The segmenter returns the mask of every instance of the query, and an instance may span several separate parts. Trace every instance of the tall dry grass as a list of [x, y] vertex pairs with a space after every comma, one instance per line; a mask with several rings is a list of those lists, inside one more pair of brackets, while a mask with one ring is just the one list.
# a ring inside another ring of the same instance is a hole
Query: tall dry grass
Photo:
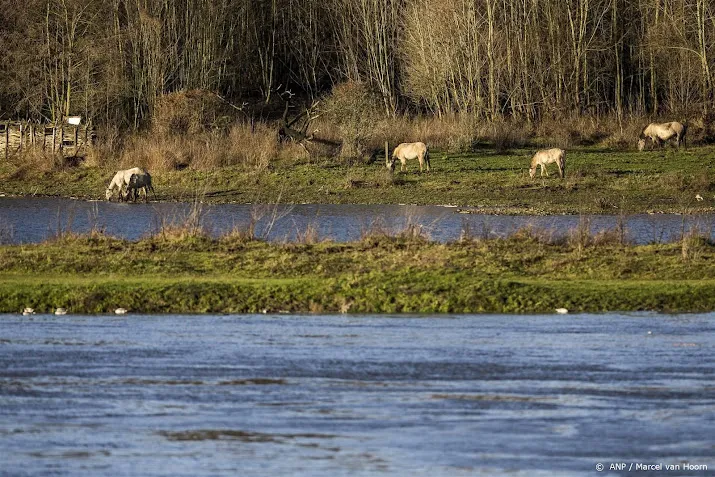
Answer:
[[[630, 117], [620, 121], [614, 115], [553, 117], [534, 122], [505, 118], [492, 121], [480, 120], [473, 114], [418, 115], [406, 113], [388, 117], [380, 96], [365, 83], [350, 81], [336, 85], [320, 102], [320, 115], [310, 126], [316, 140], [301, 143], [281, 142], [277, 134], [280, 124], [262, 120], [249, 120], [242, 116], [237, 118], [234, 110], [232, 122], [226, 122], [229, 115], [215, 95], [199, 91], [185, 91], [163, 96], [157, 106], [149, 130], [123, 138], [109, 127], [102, 131], [103, 143], [97, 150], [101, 153], [88, 157], [87, 164], [101, 166], [108, 165], [107, 157], [119, 157], [117, 168], [139, 166], [157, 172], [187, 169], [206, 170], [234, 166], [258, 173], [267, 170], [273, 161], [291, 164], [339, 159], [346, 164], [363, 164], [384, 158], [385, 142], [390, 152], [398, 143], [422, 141], [431, 149], [449, 153], [471, 152], [481, 148], [490, 148], [502, 153], [521, 148], [559, 147], [564, 148], [599, 145], [610, 149], [625, 150], [634, 148], [639, 133], [652, 118]], [[688, 133], [690, 145], [705, 137], [707, 124], [692, 120]], [[46, 162], [31, 163], [25, 169], [48, 167]], [[359, 183], [348, 178], [348, 187]], [[677, 118], [660, 118], [664, 121]]]
[[440, 116], [403, 114], [390, 117], [385, 116], [383, 105], [365, 83], [347, 82], [337, 86], [324, 100], [323, 115], [318, 121], [319, 136], [343, 144], [339, 155], [343, 158], [363, 158], [383, 149], [386, 141], [392, 147], [402, 142], [423, 141], [430, 147], [450, 153], [474, 151], [479, 145], [493, 148], [500, 152], [530, 146], [559, 147], [564, 148], [599, 145], [621, 149], [633, 147], [640, 131], [649, 120], [638, 117], [628, 118], [621, 121], [613, 115], [577, 115], [549, 118], [545, 118], [538, 122], [527, 122], [519, 119], [501, 118], [493, 121], [479, 120], [474, 114], [448, 114]]
[[41, 173], [50, 172], [56, 169], [56, 161], [54, 157], [37, 151], [28, 151], [21, 155], [18, 154], [10, 156], [8, 160], [9, 165], [14, 169], [9, 178], [12, 180], [24, 180]]
[[262, 171], [266, 169], [272, 160], [278, 156], [279, 148], [278, 136], [276, 130], [263, 123], [252, 125], [242, 123], [232, 126], [227, 139], [228, 143], [228, 157], [225, 158], [226, 165], [241, 165], [254, 170]]
[[[388, 155], [398, 143], [422, 141], [431, 149], [447, 153], [463, 153], [485, 148], [502, 153], [520, 148], [599, 146], [616, 150], [634, 149], [638, 134], [653, 118], [629, 117], [620, 121], [613, 115], [548, 118], [532, 123], [504, 117], [493, 121], [480, 120], [473, 114], [466, 113], [437, 116], [406, 113], [387, 118], [381, 98], [364, 83], [347, 82], [337, 85], [320, 103], [320, 117], [309, 126], [316, 140], [299, 143], [279, 140], [278, 133], [280, 124], [266, 120], [250, 120], [232, 110], [232, 117], [215, 95], [199, 91], [184, 91], [161, 97], [147, 130], [124, 135], [114, 126], [101, 126], [98, 130], [99, 144], [82, 159], [85, 166], [113, 169], [141, 166], [155, 173], [188, 169], [204, 171], [227, 167], [240, 167], [259, 174], [268, 169], [275, 160], [289, 165], [340, 159], [346, 164], [360, 164], [384, 159], [384, 147], [388, 144]], [[8, 176], [18, 180], [73, 167], [73, 162], [36, 151], [29, 151], [11, 159], [12, 169]], [[708, 139], [713, 123], [695, 120], [689, 122], [688, 144], [693, 145]], [[690, 182], [699, 186], [709, 186], [709, 180], [694, 177]], [[363, 178], [349, 178], [346, 185], [351, 188]], [[384, 176], [377, 182], [389, 182], [391, 178]], [[679, 189], [688, 188], [690, 184], [677, 184]], [[663, 180], [685, 180], [665, 176]], [[686, 118], [657, 118], [661, 121]]]
[[695, 227], [682, 234], [681, 243], [681, 257], [683, 262], [691, 262], [700, 259], [704, 251], [712, 244], [708, 238]]
[[581, 117], [559, 120], [547, 120], [537, 123], [501, 119], [493, 122], [479, 121], [472, 115], [419, 116], [401, 115], [391, 118], [381, 116], [374, 112], [361, 116], [352, 113], [343, 115], [344, 108], [356, 107], [358, 112], [374, 110], [375, 104], [356, 106], [360, 98], [350, 101], [343, 98], [333, 103], [328, 102], [327, 111], [311, 124], [316, 140], [300, 144], [291, 141], [281, 142], [277, 133], [278, 125], [267, 122], [236, 122], [223, 131], [209, 131], [184, 135], [150, 133], [136, 134], [124, 140], [117, 165], [121, 167], [141, 166], [153, 171], [167, 171], [187, 169], [208, 170], [230, 166], [237, 166], [259, 173], [268, 169], [273, 161], [296, 164], [337, 158], [348, 164], [364, 163], [383, 159], [385, 143], [389, 145], [389, 153], [398, 143], [421, 141], [426, 143], [429, 148], [447, 153], [464, 153], [487, 147], [501, 153], [523, 148], [600, 146], [616, 150], [634, 150], [637, 136], [649, 119], [635, 118], [619, 123], [610, 117], [597, 118]]
[[10, 244], [14, 242], [14, 227], [10, 224], [5, 222], [4, 220], [0, 219], [0, 245]]
[[167, 215], [162, 215], [157, 218], [156, 230], [151, 237], [169, 242], [176, 241], [183, 241], [189, 239], [205, 239], [209, 237], [210, 233], [210, 228], [206, 221], [206, 211], [201, 202], [200, 197], [196, 197], [188, 210], [171, 216]]
[[120, 155], [119, 166], [124, 167], [140, 166], [152, 171], [168, 171], [188, 169], [199, 170], [209, 170], [230, 166], [240, 166], [253, 171], [264, 171], [278, 155], [280, 146], [276, 129], [264, 123], [253, 124], [237, 123], [226, 133], [205, 133], [183, 136], [174, 135], [144, 134], [131, 137]]
[[[216, 95], [202, 90], [178, 92], [162, 96], [156, 105], [150, 126], [147, 131], [130, 135], [125, 141], [119, 153], [119, 167], [141, 166], [151, 171], [169, 171], [186, 169], [207, 170], [230, 166], [242, 166], [249, 170], [262, 171], [278, 156], [279, 148], [277, 126], [267, 122], [252, 122], [244, 118], [238, 119]], [[112, 144], [117, 142], [111, 133], [107, 138]]]

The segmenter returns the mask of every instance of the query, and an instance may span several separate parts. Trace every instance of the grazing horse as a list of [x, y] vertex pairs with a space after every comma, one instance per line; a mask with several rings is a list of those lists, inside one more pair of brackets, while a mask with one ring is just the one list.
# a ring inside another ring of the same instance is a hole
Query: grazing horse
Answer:
[[120, 201], [125, 199], [123, 194], [123, 190], [129, 183], [132, 174], [138, 174], [145, 173], [145, 171], [139, 167], [135, 167], [130, 169], [118, 171], [113, 178], [105, 193], [106, 200], [111, 201], [114, 194], [115, 189], [117, 190]]
[[145, 202], [148, 202], [148, 191], [150, 190], [155, 194], [150, 174], [145, 171], [138, 173], [133, 173], [130, 177], [127, 187], [127, 192], [126, 199], [128, 200], [133, 194], [133, 201], [136, 202], [140, 190], [144, 190]]
[[399, 159], [401, 163], [401, 171], [406, 171], [406, 164], [407, 160], [418, 159], [420, 168], [420, 172], [422, 172], [424, 164], [428, 173], [430, 169], [429, 153], [426, 145], [421, 142], [416, 142], [414, 143], [401, 143], [393, 151], [391, 159], [386, 158], [386, 165], [389, 170], [394, 171], [396, 162]]
[[559, 176], [563, 179], [565, 176], [565, 151], [558, 148], [552, 148], [554, 149], [540, 150], [535, 153], [531, 160], [531, 165], [529, 170], [529, 174], [532, 179], [534, 178], [536, 172], [537, 166], [541, 166], [541, 176], [549, 176], [546, 166], [548, 164], [557, 163]]
[[680, 147], [681, 143], [685, 146], [685, 137], [687, 130], [687, 125], [684, 125], [678, 122], [672, 121], [674, 122], [662, 123], [652, 123], [645, 127], [641, 133], [637, 144], [639, 151], [642, 151], [645, 147], [647, 139], [651, 139], [652, 143], [662, 146], [668, 141], [673, 138], [675, 138], [677, 146]]

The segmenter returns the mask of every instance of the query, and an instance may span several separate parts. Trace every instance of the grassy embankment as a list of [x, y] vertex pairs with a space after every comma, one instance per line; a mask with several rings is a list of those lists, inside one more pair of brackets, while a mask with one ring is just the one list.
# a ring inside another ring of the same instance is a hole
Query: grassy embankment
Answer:
[[[432, 174], [418, 174], [416, 161], [408, 165], [410, 172], [391, 175], [385, 168], [381, 158], [371, 164], [350, 164], [334, 158], [275, 160], [262, 169], [233, 166], [205, 170], [159, 171], [153, 173], [158, 200], [186, 200], [195, 197], [198, 190], [206, 202], [363, 203], [447, 204], [479, 207], [488, 212], [495, 209], [503, 213], [546, 214], [575, 213], [691, 212], [712, 211], [715, 204], [715, 184], [713, 180], [715, 147], [703, 146], [677, 150], [672, 147], [647, 152], [621, 151], [592, 147], [575, 147], [567, 151], [567, 179], [559, 180], [553, 168], [551, 178], [531, 180], [528, 175], [529, 159], [535, 148], [515, 149], [501, 154], [489, 148], [463, 154], [432, 153]], [[3, 163], [0, 167], [0, 193], [11, 195], [42, 195], [101, 199], [116, 167], [66, 167], [34, 172], [21, 164]], [[695, 201], [697, 193], [704, 197], [704, 201]]]
[[525, 230], [510, 239], [470, 240], [449, 244], [438, 244], [405, 235], [394, 237], [371, 235], [356, 243], [269, 244], [234, 233], [213, 241], [200, 233], [176, 238], [156, 236], [132, 243], [96, 234], [80, 237], [69, 236], [42, 244], [0, 246], [0, 312], [17, 312], [28, 305], [40, 312], [50, 312], [57, 307], [65, 307], [74, 313], [107, 313], [120, 306], [135, 312], [166, 313], [336, 312], [365, 313], [417, 312], [432, 313], [461, 312], [550, 313], [559, 306], [573, 311], [646, 310], [690, 312], [715, 310], [715, 246], [696, 236], [686, 236], [680, 243], [638, 246], [620, 244], [615, 236], [595, 238], [577, 234], [560, 243], [548, 243]]

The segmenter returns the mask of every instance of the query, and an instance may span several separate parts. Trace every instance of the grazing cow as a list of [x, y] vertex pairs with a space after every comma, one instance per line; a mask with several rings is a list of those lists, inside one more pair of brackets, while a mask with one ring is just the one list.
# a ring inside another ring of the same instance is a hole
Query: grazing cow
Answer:
[[394, 171], [396, 162], [398, 158], [401, 163], [401, 171], [406, 171], [406, 164], [407, 160], [418, 159], [420, 168], [420, 172], [422, 172], [425, 165], [428, 173], [430, 170], [429, 152], [426, 145], [421, 142], [416, 142], [414, 143], [401, 143], [393, 151], [391, 159], [386, 158], [386, 165], [389, 170]]
[[645, 127], [641, 133], [637, 144], [639, 152], [645, 148], [646, 142], [649, 138], [656, 145], [662, 146], [671, 139], [675, 138], [677, 147], [680, 147], [681, 144], [686, 145], [685, 137], [687, 132], [687, 126], [675, 121], [666, 123], [652, 123]]
[[529, 171], [530, 177], [533, 179], [535, 175], [537, 167], [541, 166], [541, 176], [549, 176], [546, 166], [548, 164], [557, 163], [559, 176], [563, 179], [565, 176], [565, 151], [558, 148], [551, 149], [537, 151], [531, 160], [531, 165]]

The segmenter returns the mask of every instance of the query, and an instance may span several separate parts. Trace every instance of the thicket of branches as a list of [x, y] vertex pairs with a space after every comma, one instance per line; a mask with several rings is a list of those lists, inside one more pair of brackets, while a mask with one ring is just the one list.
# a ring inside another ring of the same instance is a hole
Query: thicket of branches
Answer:
[[162, 94], [197, 89], [212, 91], [238, 105], [248, 100], [269, 105], [280, 85], [310, 100], [330, 91], [334, 85], [347, 81], [365, 82], [378, 94], [387, 117], [409, 109], [437, 114], [468, 113], [480, 118], [516, 116], [529, 120], [578, 114], [707, 114], [714, 102], [715, 0], [145, 0], [24, 0], [22, 7], [12, 0], [0, 0], [0, 38], [2, 61], [0, 72], [0, 116], [54, 119], [73, 113], [132, 129], [150, 119]]

